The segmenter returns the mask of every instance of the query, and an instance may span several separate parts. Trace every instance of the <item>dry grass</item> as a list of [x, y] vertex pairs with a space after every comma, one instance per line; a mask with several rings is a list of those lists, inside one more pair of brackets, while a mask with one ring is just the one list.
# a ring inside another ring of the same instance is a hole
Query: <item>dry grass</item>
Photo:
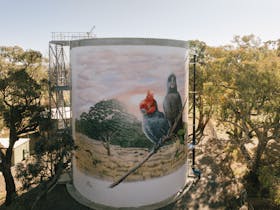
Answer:
[[[119, 146], [111, 145], [111, 156], [107, 155], [107, 151], [103, 146], [102, 142], [91, 139], [80, 133], [76, 133], [76, 142], [78, 148], [75, 154], [77, 166], [81, 171], [89, 175], [107, 180], [113, 181], [116, 178], [121, 176], [138, 163], [149, 153], [148, 149], [138, 148], [123, 148]], [[187, 156], [186, 146], [179, 143], [179, 141], [177, 141], [172, 144], [164, 146], [148, 161], [133, 174], [128, 177], [127, 181], [144, 180], [156, 177], [160, 177], [172, 173], [185, 164]]]

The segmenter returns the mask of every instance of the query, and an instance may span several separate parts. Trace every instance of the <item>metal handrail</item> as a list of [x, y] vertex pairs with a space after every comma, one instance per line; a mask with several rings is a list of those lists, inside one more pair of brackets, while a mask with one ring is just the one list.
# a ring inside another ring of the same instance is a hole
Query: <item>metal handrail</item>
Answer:
[[52, 40], [55, 41], [66, 41], [82, 39], [86, 39], [95, 38], [96, 36], [90, 32], [52, 32]]

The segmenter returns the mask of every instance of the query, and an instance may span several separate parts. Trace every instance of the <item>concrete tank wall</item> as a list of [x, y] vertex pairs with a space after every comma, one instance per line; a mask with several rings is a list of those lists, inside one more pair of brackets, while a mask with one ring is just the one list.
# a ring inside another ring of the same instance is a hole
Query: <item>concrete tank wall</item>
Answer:
[[[108, 188], [111, 184], [142, 160], [153, 148], [155, 139], [159, 139], [158, 135], [165, 135], [169, 128], [167, 102], [174, 97], [174, 93], [170, 91], [170, 75], [173, 74], [176, 81], [177, 89], [176, 94], [180, 96], [182, 104], [188, 97], [188, 72], [187, 43], [183, 41], [173, 40], [132, 38], [108, 38], [106, 39], [78, 40], [71, 43], [72, 96], [73, 124], [73, 133], [75, 142], [78, 147], [73, 160], [73, 185], [82, 196], [95, 203], [111, 207], [138, 207], [150, 205], [161, 202], [172, 197], [185, 186], [187, 176], [187, 157], [186, 146], [179, 137], [174, 139], [161, 147], [159, 151], [139, 169], [128, 177], [124, 182], [113, 188]], [[187, 113], [186, 110], [183, 114], [183, 122], [187, 121]], [[157, 110], [149, 109], [157, 106]]]

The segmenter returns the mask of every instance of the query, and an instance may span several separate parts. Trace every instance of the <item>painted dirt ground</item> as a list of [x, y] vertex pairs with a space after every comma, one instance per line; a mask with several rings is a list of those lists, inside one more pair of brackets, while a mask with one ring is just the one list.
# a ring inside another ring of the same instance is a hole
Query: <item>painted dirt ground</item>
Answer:
[[[107, 151], [103, 146], [102, 142], [90, 139], [86, 136], [77, 132], [75, 141], [78, 148], [75, 153], [77, 168], [84, 173], [91, 176], [105, 180], [113, 181], [120, 177], [144, 158], [149, 153], [148, 149], [140, 148], [123, 148], [119, 146], [111, 145], [111, 156], [107, 155]], [[175, 171], [185, 163], [187, 158], [187, 148], [178, 141], [174, 143], [162, 147], [156, 154], [134, 173], [127, 178], [127, 181], [137, 181], [149, 179], [169, 174]]]

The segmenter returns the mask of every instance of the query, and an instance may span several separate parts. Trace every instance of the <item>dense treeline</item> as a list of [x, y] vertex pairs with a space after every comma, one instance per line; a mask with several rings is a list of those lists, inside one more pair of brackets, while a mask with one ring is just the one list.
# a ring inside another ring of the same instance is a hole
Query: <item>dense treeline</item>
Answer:
[[247, 166], [247, 172], [243, 178], [249, 196], [258, 196], [270, 198], [274, 202], [279, 205], [280, 203], [280, 160], [279, 155], [280, 143], [279, 139], [280, 135], [280, 40], [274, 41], [262, 42], [252, 35], [242, 37], [238, 36], [234, 37], [233, 45], [218, 47], [209, 47], [205, 43], [197, 41], [192, 41], [191, 46], [198, 55], [197, 83], [198, 95], [196, 99], [199, 117], [196, 133], [198, 137], [202, 134], [206, 124], [210, 119], [214, 120], [222, 126], [229, 139], [227, 146], [228, 155], [238, 154], [235, 160], [241, 162]]

